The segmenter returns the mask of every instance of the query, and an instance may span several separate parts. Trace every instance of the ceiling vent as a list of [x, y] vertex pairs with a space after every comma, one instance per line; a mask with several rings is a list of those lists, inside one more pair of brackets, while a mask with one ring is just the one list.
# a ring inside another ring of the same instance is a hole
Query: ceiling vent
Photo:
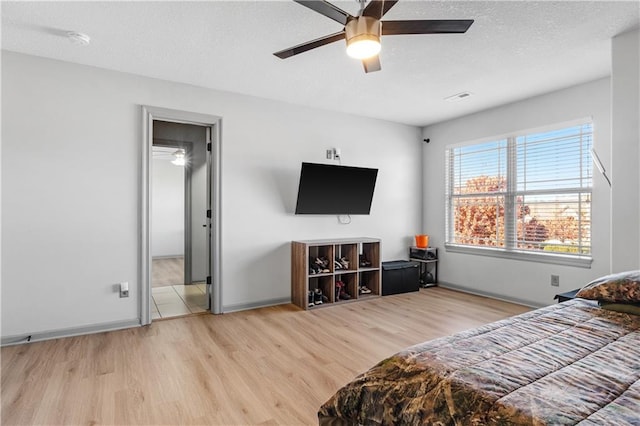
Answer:
[[457, 101], [468, 98], [469, 97], [473, 94], [469, 92], [462, 92], [443, 99], [446, 101]]

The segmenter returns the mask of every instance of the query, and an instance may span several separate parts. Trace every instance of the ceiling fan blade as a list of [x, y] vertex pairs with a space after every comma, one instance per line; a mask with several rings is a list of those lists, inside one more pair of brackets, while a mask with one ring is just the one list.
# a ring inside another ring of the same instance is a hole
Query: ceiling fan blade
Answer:
[[382, 35], [424, 34], [465, 33], [475, 20], [417, 20], [395, 21], [382, 21]]
[[379, 21], [399, 0], [372, 0], [365, 8], [363, 12], [363, 16], [373, 17]]
[[349, 18], [354, 18], [350, 14], [337, 7], [330, 3], [326, 1], [320, 0], [294, 0], [295, 2], [300, 4], [313, 10], [345, 26]]
[[381, 70], [381, 66], [378, 54], [370, 58], [364, 59], [362, 61], [364, 67], [365, 73], [376, 72], [374, 71], [379, 71]]
[[298, 54], [305, 52], [309, 50], [329, 44], [340, 40], [344, 40], [345, 36], [344, 30], [339, 32], [311, 41], [277, 52], [273, 54], [281, 59], [285, 59]]

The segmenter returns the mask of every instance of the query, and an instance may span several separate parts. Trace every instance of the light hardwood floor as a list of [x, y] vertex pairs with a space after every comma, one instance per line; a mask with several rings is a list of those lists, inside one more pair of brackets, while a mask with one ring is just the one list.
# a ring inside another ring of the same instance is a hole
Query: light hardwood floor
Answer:
[[161, 287], [182, 284], [184, 284], [184, 257], [172, 257], [170, 258], [156, 258], [152, 259], [152, 287]]
[[287, 305], [214, 316], [205, 314], [155, 323], [147, 327], [19, 345], [2, 349], [2, 425], [53, 424], [170, 425], [187, 424], [264, 425], [287, 424], [317, 424], [316, 411], [337, 389], [382, 359], [410, 345], [477, 326], [530, 310], [522, 306], [438, 288], [431, 288], [411, 293], [306, 311]]

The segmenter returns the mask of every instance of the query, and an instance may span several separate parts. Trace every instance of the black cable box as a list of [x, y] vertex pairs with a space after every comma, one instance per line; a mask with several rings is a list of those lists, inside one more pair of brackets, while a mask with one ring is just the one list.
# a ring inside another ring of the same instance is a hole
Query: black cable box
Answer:
[[433, 260], [437, 260], [437, 249], [432, 247], [424, 248], [414, 247], [410, 247], [409, 257], [410, 259]]

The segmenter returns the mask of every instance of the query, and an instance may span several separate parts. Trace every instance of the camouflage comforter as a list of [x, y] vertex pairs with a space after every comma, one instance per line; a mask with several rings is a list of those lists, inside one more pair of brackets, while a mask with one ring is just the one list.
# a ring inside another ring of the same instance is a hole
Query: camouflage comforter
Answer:
[[337, 424], [517, 425], [552, 425], [569, 424], [592, 425], [640, 425], [640, 316], [603, 310], [592, 302], [578, 299], [550, 306], [481, 327], [411, 347], [381, 362], [342, 388], [319, 409], [320, 425]]

